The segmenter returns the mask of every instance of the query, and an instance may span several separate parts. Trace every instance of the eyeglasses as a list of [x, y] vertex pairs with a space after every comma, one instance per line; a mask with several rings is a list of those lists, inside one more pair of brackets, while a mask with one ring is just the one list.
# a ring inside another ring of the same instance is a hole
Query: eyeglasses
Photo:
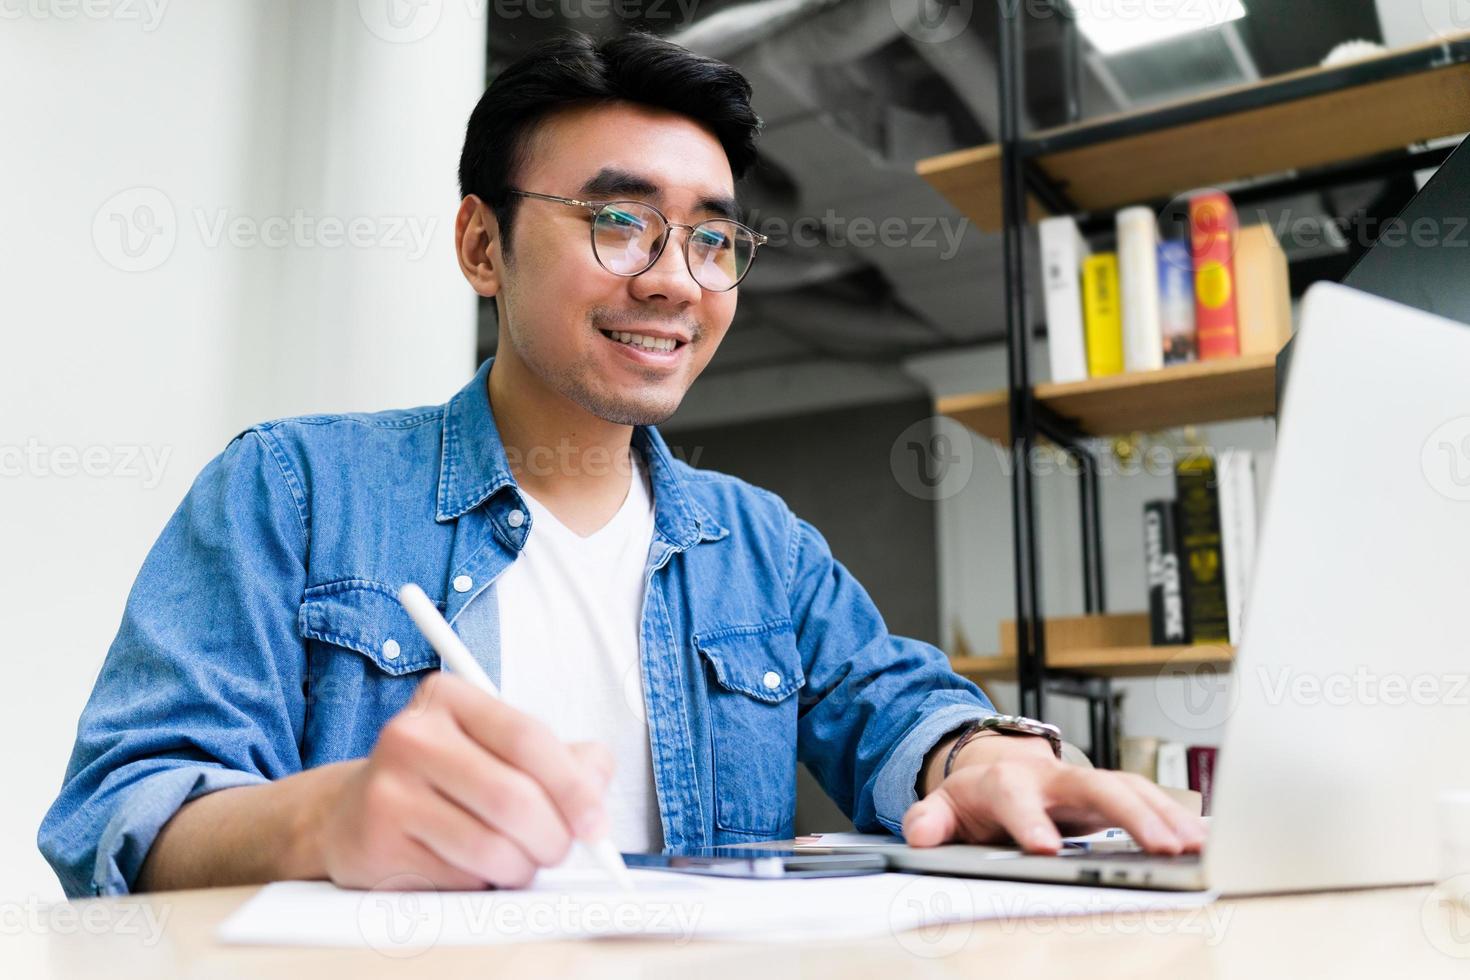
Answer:
[[656, 207], [640, 201], [616, 201], [599, 203], [512, 189], [511, 194], [582, 208], [589, 212], [591, 241], [596, 261], [608, 272], [623, 277], [635, 277], [645, 272], [658, 261], [674, 227], [687, 229], [683, 255], [691, 276], [705, 291], [722, 292], [735, 288], [749, 271], [758, 248], [767, 242], [767, 237], [736, 221], [725, 219], [710, 219], [691, 225], [672, 222]]

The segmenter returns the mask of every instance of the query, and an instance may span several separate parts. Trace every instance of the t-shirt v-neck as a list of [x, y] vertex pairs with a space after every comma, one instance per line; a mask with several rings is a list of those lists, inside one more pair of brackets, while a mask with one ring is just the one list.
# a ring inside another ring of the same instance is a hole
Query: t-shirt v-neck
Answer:
[[604, 525], [586, 536], [580, 535], [562, 522], [541, 502], [523, 489], [519, 490], [531, 514], [533, 530], [538, 529], [572, 543], [579, 548], [594, 550], [600, 554], [617, 553], [627, 544], [630, 534], [638, 531], [643, 523], [651, 524], [651, 492], [646, 475], [635, 450], [630, 450], [632, 472], [627, 493], [619, 508]]

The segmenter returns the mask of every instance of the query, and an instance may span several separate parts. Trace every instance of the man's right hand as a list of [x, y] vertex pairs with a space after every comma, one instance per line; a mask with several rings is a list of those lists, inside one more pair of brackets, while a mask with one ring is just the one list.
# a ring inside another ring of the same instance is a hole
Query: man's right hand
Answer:
[[538, 868], [561, 863], [574, 840], [605, 835], [608, 824], [602, 801], [614, 765], [610, 753], [600, 743], [560, 743], [546, 725], [452, 675], [440, 672], [424, 678], [410, 703], [384, 727], [369, 758], [351, 763], [323, 796], [312, 831], [326, 876], [341, 886], [371, 888], [396, 875], [411, 874], [444, 889], [477, 889], [485, 886], [518, 887], [529, 883]]

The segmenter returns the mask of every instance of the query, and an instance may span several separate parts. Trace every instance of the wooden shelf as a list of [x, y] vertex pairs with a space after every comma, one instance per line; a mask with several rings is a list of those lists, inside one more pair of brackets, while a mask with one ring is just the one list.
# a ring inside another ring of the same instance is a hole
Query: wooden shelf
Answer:
[[[1188, 190], [1296, 170], [1310, 169], [1402, 149], [1409, 144], [1470, 132], [1470, 40], [1461, 37], [1332, 68], [1309, 69], [1175, 103], [1040, 132], [1021, 142], [1034, 165], [1082, 211], [1103, 212], [1132, 204], [1164, 200]], [[916, 171], [985, 232], [1002, 230], [1000, 146], [987, 145], [920, 160]], [[1032, 201], [1032, 221], [1045, 212]]]
[[[1222, 645], [1172, 646], [1111, 647], [1054, 651], [1047, 651], [1046, 663], [1048, 670], [1073, 670], [1097, 676], [1123, 677], [1166, 676], [1175, 673], [1189, 673], [1208, 667], [1227, 669], [1233, 664], [1235, 652], [1233, 647]], [[1011, 655], [951, 657], [952, 668], [961, 675], [992, 680], [1015, 679], [1015, 656]]]
[[[1085, 434], [1100, 436], [1166, 429], [1186, 425], [1270, 415], [1275, 411], [1275, 355], [1252, 356], [1175, 365], [1155, 371], [1128, 373], [1076, 382], [1039, 384], [1034, 387], [1035, 398], [1058, 415], [1070, 420]], [[949, 396], [937, 400], [936, 411], [1001, 444], [1009, 444], [1008, 391], [1004, 390]]]

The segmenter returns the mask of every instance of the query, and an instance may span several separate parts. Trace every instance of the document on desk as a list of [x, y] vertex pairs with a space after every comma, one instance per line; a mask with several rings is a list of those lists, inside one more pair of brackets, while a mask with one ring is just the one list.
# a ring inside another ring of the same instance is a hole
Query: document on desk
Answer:
[[729, 880], [631, 868], [637, 891], [622, 891], [583, 868], [543, 870], [528, 889], [449, 892], [417, 891], [411, 878], [372, 891], [346, 890], [324, 882], [282, 882], [265, 886], [219, 927], [218, 938], [225, 943], [372, 948], [393, 955], [436, 945], [484, 945], [534, 941], [644, 936], [679, 942], [700, 939], [767, 942], [837, 941], [904, 933], [928, 927], [990, 919], [1020, 923], [1036, 917], [1120, 914], [1136, 916], [1156, 910], [1202, 908], [1213, 898], [1209, 895], [1033, 884], [893, 873], [826, 879]]

